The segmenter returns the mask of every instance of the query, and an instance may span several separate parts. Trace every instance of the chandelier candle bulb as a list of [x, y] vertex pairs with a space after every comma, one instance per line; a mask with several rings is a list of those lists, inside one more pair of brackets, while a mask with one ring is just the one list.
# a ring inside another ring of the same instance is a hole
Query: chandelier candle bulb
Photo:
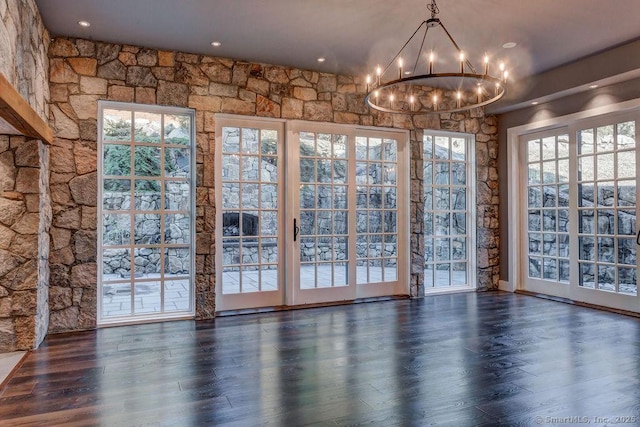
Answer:
[[461, 101], [462, 95], [461, 91], [458, 91], [456, 95], [457, 99], [457, 106], [459, 109], [461, 105]]
[[484, 58], [485, 70], [484, 74], [487, 75], [488, 75], [489, 62], [489, 58], [488, 55], [485, 54]]
[[382, 70], [380, 66], [378, 66], [376, 70], [377, 78], [377, 85], [380, 86], [381, 82], [381, 78]]
[[505, 70], [503, 74], [503, 79], [506, 84], [507, 79], [509, 74], [507, 70]]
[[398, 61], [399, 69], [399, 79], [402, 79], [403, 75], [403, 61], [401, 57]]
[[460, 72], [463, 73], [464, 73], [464, 68], [465, 56], [464, 52], [461, 51], [459, 54], [460, 64]]
[[478, 103], [481, 103], [482, 101], [482, 86], [478, 86], [477, 91], [478, 99]]
[[366, 92], [368, 93], [370, 88], [371, 78], [370, 74], [369, 76], [368, 74], [366, 77]]
[[410, 110], [413, 111], [414, 109], [414, 105], [415, 99], [414, 95], [410, 95], [409, 99], [410, 105]]
[[434, 58], [434, 54], [432, 51], [429, 56], [429, 73], [430, 75], [433, 74], [433, 68]]
[[499, 67], [501, 72], [504, 72], [505, 68], [505, 66], [504, 62], [500, 62], [500, 63]]
[[437, 109], [437, 103], [438, 99], [437, 95], [433, 95], [433, 107], [434, 111], [437, 111], [438, 107]]

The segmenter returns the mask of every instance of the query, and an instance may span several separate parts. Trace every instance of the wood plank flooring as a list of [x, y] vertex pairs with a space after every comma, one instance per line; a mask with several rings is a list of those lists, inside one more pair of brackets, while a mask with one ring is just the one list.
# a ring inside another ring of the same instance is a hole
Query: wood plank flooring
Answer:
[[591, 425], [611, 425], [617, 416], [623, 425], [640, 425], [640, 319], [521, 295], [493, 292], [437, 296], [416, 300], [399, 300], [217, 318], [212, 321], [183, 321], [120, 327], [48, 337], [39, 350], [31, 353], [0, 395], [0, 425], [16, 426], [137, 425], [188, 426], [226, 425], [241, 426], [266, 425], [442, 425], [459, 426], [570, 425], [570, 417], [588, 417]]

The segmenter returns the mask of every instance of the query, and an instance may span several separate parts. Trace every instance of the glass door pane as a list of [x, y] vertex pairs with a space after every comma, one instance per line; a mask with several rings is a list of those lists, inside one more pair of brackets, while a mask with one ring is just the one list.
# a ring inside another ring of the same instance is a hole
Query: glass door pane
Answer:
[[[218, 238], [221, 242], [220, 271], [217, 286], [218, 292], [217, 305], [219, 309], [231, 309], [282, 304], [281, 257], [280, 250], [282, 207], [281, 183], [282, 179], [281, 143], [282, 131], [280, 124], [252, 123], [247, 120], [221, 120], [218, 156], [221, 160], [218, 220], [219, 228]], [[240, 297], [248, 294], [247, 298]]]
[[636, 166], [635, 121], [631, 120], [580, 129], [577, 133], [578, 155], [577, 183], [578, 201], [578, 241], [579, 287], [616, 294], [637, 296], [636, 193]]
[[[216, 121], [216, 154], [222, 165], [217, 171], [217, 239], [216, 270], [216, 310], [226, 310], [268, 306], [295, 305], [408, 293], [407, 273], [397, 267], [407, 263], [408, 212], [404, 204], [406, 196], [400, 185], [408, 187], [407, 151], [405, 147], [408, 133], [359, 129], [353, 126], [302, 122], [290, 122], [285, 146], [283, 122], [221, 115]], [[356, 260], [360, 265], [356, 273]], [[363, 235], [367, 243], [361, 243]]]
[[343, 134], [300, 132], [299, 159], [300, 175], [299, 214], [300, 222], [298, 238], [300, 240], [299, 259], [300, 289], [308, 289], [342, 287], [349, 285], [348, 271], [350, 259], [348, 248], [348, 197], [349, 189], [348, 136]]
[[561, 284], [569, 284], [569, 242], [569, 141], [568, 134], [561, 132], [556, 134], [539, 137], [531, 137], [526, 140], [527, 202], [526, 218], [527, 230], [526, 238], [528, 250], [528, 277]]
[[527, 185], [521, 200], [522, 226], [526, 231], [521, 246], [524, 255], [522, 261], [522, 279], [526, 290], [558, 296], [574, 300], [626, 310], [640, 311], [637, 286], [637, 185], [636, 112], [597, 117], [570, 124], [565, 128], [522, 136], [520, 147], [522, 170], [521, 178]]
[[358, 284], [369, 284], [383, 282], [392, 282], [398, 280], [398, 229], [397, 225], [398, 211], [397, 197], [398, 193], [397, 168], [398, 158], [398, 141], [390, 138], [355, 136], [356, 150], [356, 240], [356, 279]]
[[[408, 134], [401, 132], [380, 131], [349, 126], [307, 123], [300, 122], [291, 126], [292, 143], [289, 149], [291, 167], [287, 181], [292, 207], [288, 221], [299, 227], [292, 236], [293, 252], [288, 259], [292, 267], [289, 304], [305, 304], [407, 293], [407, 275], [397, 267], [406, 263], [406, 255], [402, 250], [408, 234], [408, 214], [403, 205], [406, 193], [401, 191], [400, 183], [408, 185], [408, 173], [403, 169], [406, 152], [404, 148]], [[407, 218], [401, 226], [399, 218]]]

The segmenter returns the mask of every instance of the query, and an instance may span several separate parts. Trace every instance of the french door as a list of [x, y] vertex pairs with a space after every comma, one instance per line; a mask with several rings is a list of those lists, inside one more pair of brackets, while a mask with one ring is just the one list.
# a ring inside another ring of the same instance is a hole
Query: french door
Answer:
[[521, 137], [521, 160], [525, 165], [521, 179], [527, 183], [527, 191], [523, 198], [523, 228], [526, 232], [522, 250], [527, 255], [524, 281], [525, 289], [630, 311], [640, 311], [640, 300], [637, 289], [638, 249], [636, 220], [638, 212], [636, 201], [638, 151], [636, 146], [638, 113], [603, 117], [575, 122], [564, 128]]
[[282, 251], [284, 244], [284, 124], [280, 122], [226, 118], [223, 126], [218, 126], [216, 134], [217, 158], [221, 167], [216, 168], [217, 195], [216, 199], [217, 213], [216, 257], [217, 261], [216, 290], [218, 309], [233, 309], [262, 306], [276, 306], [282, 304], [284, 292], [283, 284], [284, 266]]
[[407, 167], [401, 168], [406, 156], [406, 133], [305, 122], [292, 122], [286, 123], [220, 115], [218, 119], [218, 157], [222, 163], [218, 177], [218, 221], [217, 247], [223, 249], [217, 251], [217, 310], [224, 310], [266, 306], [296, 305], [407, 293], [407, 268], [398, 268], [407, 263], [406, 252], [408, 224], [405, 204], [408, 181]]

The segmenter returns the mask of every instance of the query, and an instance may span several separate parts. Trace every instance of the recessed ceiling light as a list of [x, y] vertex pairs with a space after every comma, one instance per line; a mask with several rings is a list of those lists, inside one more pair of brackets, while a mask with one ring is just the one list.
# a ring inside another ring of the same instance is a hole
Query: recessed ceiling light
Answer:
[[593, 84], [589, 86], [590, 89], [594, 89], [598, 87], [598, 86], [597, 84]]
[[83, 20], [79, 21], [78, 22], [78, 23], [80, 26], [85, 27], [85, 28], [90, 26], [91, 25], [90, 22]]
[[405, 75], [409, 75], [412, 74], [412, 71], [405, 71], [404, 73]]
[[513, 42], [507, 42], [502, 45], [503, 48], [508, 49], [513, 48], [517, 46], [517, 43]]
[[538, 101], [534, 101], [530, 104], [533, 105], [537, 105], [540, 103]]
[[217, 47], [221, 46], [221, 42], [217, 41], [215, 41], [211, 43], [212, 46]]
[[323, 63], [321, 62], [325, 62], [326, 59], [324, 57], [321, 57], [317, 58], [317, 61]]

